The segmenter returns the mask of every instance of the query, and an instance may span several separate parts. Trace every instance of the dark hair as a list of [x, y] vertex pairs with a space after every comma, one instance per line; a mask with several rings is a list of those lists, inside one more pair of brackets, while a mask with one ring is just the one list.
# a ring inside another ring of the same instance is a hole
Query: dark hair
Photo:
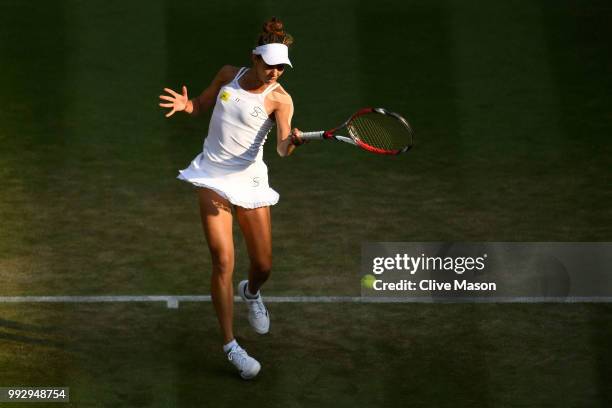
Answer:
[[293, 43], [293, 37], [289, 34], [284, 31], [284, 25], [282, 21], [276, 17], [272, 17], [272, 18], [265, 22], [261, 33], [258, 38], [258, 46], [266, 44], [275, 43], [280, 43], [289, 46]]

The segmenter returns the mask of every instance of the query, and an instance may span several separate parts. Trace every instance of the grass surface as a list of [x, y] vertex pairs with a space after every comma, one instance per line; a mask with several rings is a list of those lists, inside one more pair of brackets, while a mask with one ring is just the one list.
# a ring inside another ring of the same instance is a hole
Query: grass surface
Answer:
[[612, 334], [609, 306], [589, 305], [540, 305], [534, 315], [532, 305], [380, 305], [334, 305], [332, 314], [329, 305], [272, 305], [270, 309], [275, 318], [270, 335], [257, 336], [248, 326], [243, 308], [238, 308], [236, 320], [241, 342], [263, 362], [261, 375], [251, 383], [243, 382], [220, 356], [217, 328], [211, 305], [185, 304], [174, 312], [158, 305], [133, 305], [60, 305], [1, 307], [0, 336], [2, 347], [3, 384], [61, 384], [70, 386], [71, 406], [231, 406], [248, 398], [254, 406], [320, 406], [324, 407], [379, 406], [593, 406], [609, 389], [609, 368], [612, 361], [607, 342]]
[[[332, 143], [309, 143], [288, 159], [276, 157], [273, 142], [265, 146], [271, 184], [282, 196], [273, 210], [274, 271], [265, 293], [279, 295], [357, 295], [360, 248], [363, 241], [608, 241], [612, 240], [611, 109], [612, 8], [607, 1], [524, 1], [483, 3], [454, 1], [294, 2], [266, 1], [233, 9], [223, 2], [159, 1], [125, 3], [94, 1], [29, 2], [1, 0], [0, 5], [0, 185], [0, 295], [208, 294], [210, 261], [201, 230], [194, 190], [174, 177], [200, 151], [210, 116], [164, 118], [156, 103], [162, 88], [187, 85], [192, 96], [202, 91], [222, 64], [245, 65], [262, 21], [274, 14], [282, 17], [296, 40], [291, 57], [295, 67], [281, 78], [297, 105], [293, 124], [306, 131], [332, 126], [363, 105], [380, 105], [404, 114], [417, 131], [416, 148], [404, 157], [382, 158]], [[238, 332], [265, 367], [261, 379], [251, 385], [238, 382], [220, 353], [216, 325], [210, 305], [189, 305], [172, 312], [155, 305], [1, 305], [0, 363], [5, 367], [0, 385], [63, 383], [72, 387], [74, 406], [222, 406], [247, 397], [276, 406], [396, 406], [405, 400], [420, 406], [608, 406], [612, 400], [607, 305], [279, 305], [274, 308], [273, 334], [261, 339], [250, 336], [239, 319]], [[245, 276], [247, 264], [245, 244], [237, 237], [236, 281]]]

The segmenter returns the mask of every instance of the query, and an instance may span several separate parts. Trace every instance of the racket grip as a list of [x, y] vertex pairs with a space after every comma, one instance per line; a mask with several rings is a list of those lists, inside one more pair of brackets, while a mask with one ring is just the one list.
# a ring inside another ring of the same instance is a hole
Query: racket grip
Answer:
[[324, 131], [316, 131], [312, 132], [303, 132], [300, 134], [300, 138], [304, 140], [320, 140], [324, 139]]

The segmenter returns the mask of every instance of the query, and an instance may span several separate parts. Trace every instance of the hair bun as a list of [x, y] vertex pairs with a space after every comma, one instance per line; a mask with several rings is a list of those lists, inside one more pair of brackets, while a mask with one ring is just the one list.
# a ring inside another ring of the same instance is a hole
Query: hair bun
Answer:
[[280, 36], [284, 35], [283, 22], [276, 18], [277, 17], [272, 17], [270, 20], [265, 22], [263, 28], [263, 32], [271, 34]]
[[280, 43], [289, 46], [293, 43], [293, 37], [289, 34], [284, 31], [284, 25], [282, 21], [275, 17], [273, 17], [264, 23], [263, 27], [262, 32], [259, 36], [257, 44], [262, 45], [272, 43]]

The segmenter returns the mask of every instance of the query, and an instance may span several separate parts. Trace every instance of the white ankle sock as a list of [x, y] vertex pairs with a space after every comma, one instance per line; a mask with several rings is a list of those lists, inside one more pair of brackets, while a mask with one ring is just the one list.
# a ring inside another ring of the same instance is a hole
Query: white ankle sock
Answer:
[[252, 294], [249, 289], [248, 282], [247, 285], [245, 287], [245, 293], [246, 297], [250, 299], [254, 299], [258, 298], [260, 293], [259, 290], [256, 294]]
[[236, 340], [234, 338], [233, 340], [223, 346], [223, 350], [226, 354], [227, 353], [234, 347], [239, 345], [238, 344]]

